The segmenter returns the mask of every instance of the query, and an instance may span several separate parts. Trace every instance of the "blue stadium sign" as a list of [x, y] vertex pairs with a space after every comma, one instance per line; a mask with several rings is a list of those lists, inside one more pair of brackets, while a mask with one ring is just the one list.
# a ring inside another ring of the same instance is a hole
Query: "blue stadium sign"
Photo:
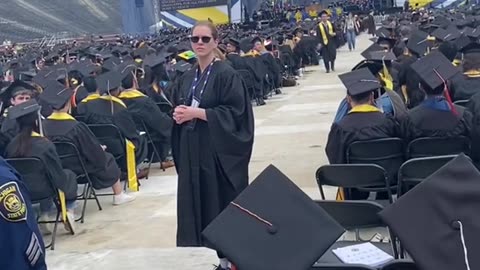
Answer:
[[160, 7], [161, 11], [170, 11], [186, 9], [199, 8], [216, 6], [227, 5], [228, 0], [161, 0], [160, 3]]

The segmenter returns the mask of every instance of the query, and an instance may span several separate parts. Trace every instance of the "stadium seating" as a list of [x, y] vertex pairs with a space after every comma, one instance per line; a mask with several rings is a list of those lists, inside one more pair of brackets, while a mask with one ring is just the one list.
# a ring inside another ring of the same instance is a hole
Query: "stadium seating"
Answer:
[[85, 34], [109, 34], [122, 32], [122, 24], [120, 6], [120, 1], [116, 0], [7, 0], [2, 0], [2, 7], [0, 10], [0, 43], [7, 39], [13, 42], [26, 41], [47, 36], [57, 35], [61, 38], [66, 37], [73, 37]]

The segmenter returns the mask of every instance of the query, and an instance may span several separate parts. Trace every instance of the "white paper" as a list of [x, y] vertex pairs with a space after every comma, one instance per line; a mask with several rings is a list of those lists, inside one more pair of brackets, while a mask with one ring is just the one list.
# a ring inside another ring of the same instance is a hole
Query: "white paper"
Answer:
[[340, 248], [338, 248], [333, 250], [333, 252], [343, 263], [350, 264], [358, 264], [365, 265], [373, 267], [377, 267], [382, 265], [394, 259], [391, 255], [376, 247], [372, 243], [368, 242], [364, 243]]

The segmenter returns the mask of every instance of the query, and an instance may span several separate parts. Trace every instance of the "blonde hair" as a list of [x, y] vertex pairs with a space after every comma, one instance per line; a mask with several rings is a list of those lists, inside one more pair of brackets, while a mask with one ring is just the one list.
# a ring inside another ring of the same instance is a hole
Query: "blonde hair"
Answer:
[[216, 27], [212, 22], [208, 21], [199, 21], [193, 26], [191, 30], [191, 34], [193, 34], [193, 32], [196, 27], [203, 26], [207, 27], [210, 29], [212, 36], [214, 40], [218, 40], [219, 36], [219, 35], [218, 31]]
[[220, 49], [216, 48], [213, 51], [214, 54], [216, 58], [217, 58], [223, 61], [224, 60], [226, 59], [225, 55], [222, 53]]

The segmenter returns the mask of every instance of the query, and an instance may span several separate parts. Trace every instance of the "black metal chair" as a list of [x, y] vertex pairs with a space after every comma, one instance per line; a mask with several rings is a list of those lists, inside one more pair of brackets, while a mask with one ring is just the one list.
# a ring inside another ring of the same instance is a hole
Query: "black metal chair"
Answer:
[[[360, 238], [359, 231], [361, 229], [371, 228], [388, 227], [381, 219], [378, 214], [379, 212], [383, 210], [383, 206], [375, 202], [369, 201], [316, 201], [319, 206], [323, 209], [345, 229], [351, 231], [355, 231], [356, 235], [355, 241], [338, 241], [334, 244], [329, 249], [317, 262], [317, 264], [342, 263], [333, 253], [332, 250], [339, 248], [353, 245], [368, 241]], [[395, 258], [398, 258], [398, 253], [397, 240], [393, 233], [389, 230], [391, 241], [389, 242], [372, 242], [373, 245], [391, 255]]]
[[410, 190], [412, 188], [428, 177], [447, 163], [456, 157], [456, 155], [446, 155], [448, 156], [425, 157], [421, 158], [417, 158], [411, 159], [405, 162], [400, 168], [398, 175], [397, 195], [400, 197]]
[[384, 138], [365, 141], [356, 141], [349, 145], [347, 149], [346, 158], [348, 164], [375, 164], [384, 168], [387, 173], [390, 184], [393, 189], [397, 182], [396, 176], [397, 177], [398, 170], [405, 160], [404, 153], [404, 141], [399, 138]]
[[448, 138], [440, 137], [426, 137], [418, 138], [412, 141], [408, 144], [407, 151], [407, 155], [408, 159], [412, 158], [429, 157], [433, 156], [450, 155], [456, 155], [461, 153], [470, 154], [471, 147], [471, 143], [469, 138], [462, 136], [457, 137]]
[[6, 160], [10, 165], [16, 169], [18, 173], [22, 176], [22, 180], [25, 184], [29, 191], [30, 197], [33, 204], [39, 203], [45, 200], [52, 200], [54, 203], [57, 210], [55, 221], [42, 221], [38, 223], [54, 223], [51, 243], [46, 246], [54, 250], [58, 224], [60, 222], [61, 208], [59, 196], [59, 192], [55, 187], [54, 183], [43, 162], [37, 158], [11, 158]]
[[[250, 100], [256, 99], [255, 98], [255, 79], [254, 77], [249, 70], [242, 69], [236, 71], [239, 73], [243, 80], [247, 88], [248, 92], [250, 96]], [[258, 106], [258, 101], [257, 104]]]
[[458, 100], [454, 102], [454, 104], [459, 106], [466, 107], [467, 103], [468, 105], [469, 100]]
[[78, 164], [81, 168], [81, 172], [76, 172], [77, 176], [76, 180], [78, 184], [84, 185], [82, 194], [78, 196], [78, 199], [83, 199], [84, 201], [82, 209], [82, 213], [80, 217], [75, 221], [79, 221], [84, 224], [85, 210], [86, 212], [87, 201], [92, 199], [96, 201], [99, 211], [103, 210], [98, 199], [91, 180], [90, 178], [83, 159], [74, 143], [66, 142], [54, 142], [55, 147], [58, 154], [62, 163], [63, 168], [69, 169], [73, 171], [69, 164]]
[[406, 260], [395, 260], [385, 265], [380, 269], [383, 270], [419, 270], [419, 269], [414, 262]]
[[[165, 171], [165, 167], [164, 169], [161, 158], [160, 151], [155, 143], [147, 126], [143, 120], [141, 118], [135, 117], [135, 121], [137, 125], [137, 130], [141, 132], [145, 132], [145, 134], [147, 137], [147, 143], [152, 151], [152, 152], [151, 156], [149, 160], [148, 169], [150, 169], [152, 163], [155, 156], [159, 159], [160, 163], [160, 170], [161, 168], [164, 172]], [[146, 177], [147, 180], [148, 178], [148, 173]]]
[[103, 145], [107, 146], [106, 151], [112, 154], [120, 167], [121, 168], [126, 168], [126, 155], [125, 151], [126, 147], [126, 141], [119, 129], [115, 125], [111, 124], [91, 124], [87, 126], [97, 138]]
[[350, 188], [355, 188], [361, 191], [370, 192], [387, 192], [389, 202], [392, 203], [393, 201], [391, 188], [388, 179], [387, 173], [385, 169], [375, 164], [335, 164], [333, 165], [325, 165], [320, 167], [316, 172], [316, 178], [318, 186], [319, 187], [322, 199], [325, 200], [325, 196], [323, 188], [323, 185], [333, 186], [335, 187], [346, 188], [348, 193]]

